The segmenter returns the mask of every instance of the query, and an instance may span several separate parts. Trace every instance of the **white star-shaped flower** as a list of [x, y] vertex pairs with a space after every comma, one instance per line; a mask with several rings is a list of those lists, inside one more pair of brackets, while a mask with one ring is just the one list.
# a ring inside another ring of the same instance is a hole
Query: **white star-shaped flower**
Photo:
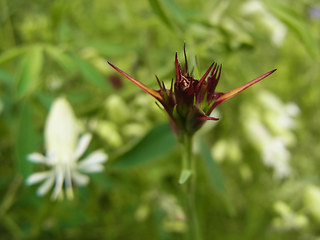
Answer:
[[103, 170], [103, 163], [107, 160], [108, 156], [101, 150], [95, 151], [79, 162], [79, 160], [89, 145], [91, 138], [91, 134], [85, 134], [80, 137], [80, 129], [76, 118], [70, 105], [65, 98], [59, 98], [52, 104], [46, 124], [45, 131], [46, 154], [34, 153], [28, 155], [28, 160], [34, 163], [40, 163], [46, 165], [48, 169], [47, 171], [39, 172], [33, 174], [28, 177], [26, 182], [29, 186], [43, 181], [37, 191], [38, 195], [44, 195], [54, 186], [52, 197], [53, 201], [59, 197], [63, 197], [63, 185], [68, 199], [73, 199], [73, 191], [72, 184], [85, 185], [89, 182], [89, 177], [82, 173], [88, 173], [99, 172]]

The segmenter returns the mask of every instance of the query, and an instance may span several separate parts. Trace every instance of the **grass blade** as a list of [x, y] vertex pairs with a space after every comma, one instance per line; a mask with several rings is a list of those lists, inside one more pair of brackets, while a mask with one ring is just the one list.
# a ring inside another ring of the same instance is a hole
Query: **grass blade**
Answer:
[[160, 0], [149, 0], [150, 4], [152, 8], [156, 14], [162, 21], [166, 25], [171, 29], [173, 29], [173, 26], [170, 20], [165, 12], [162, 7], [159, 1]]
[[218, 191], [221, 194], [225, 196], [227, 193], [224, 184], [223, 176], [222, 175], [219, 167], [213, 159], [212, 160], [211, 154], [209, 148], [205, 142], [201, 141], [200, 143], [201, 151], [202, 158], [208, 175], [209, 180], [214, 189]]
[[84, 79], [91, 83], [96, 85], [101, 88], [105, 90], [109, 90], [109, 87], [106, 80], [101, 73], [97, 70], [91, 65], [84, 60], [76, 54], [72, 54], [72, 57], [74, 61], [75, 61], [84, 77]]

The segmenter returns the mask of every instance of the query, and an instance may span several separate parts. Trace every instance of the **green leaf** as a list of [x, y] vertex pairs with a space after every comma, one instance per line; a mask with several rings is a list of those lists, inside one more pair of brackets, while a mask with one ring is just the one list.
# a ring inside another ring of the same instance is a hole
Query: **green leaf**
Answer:
[[88, 46], [93, 48], [97, 50], [99, 54], [103, 55], [112, 56], [120, 56], [129, 51], [133, 49], [132, 43], [127, 43], [125, 44], [108, 42], [107, 43], [105, 39], [103, 41], [95, 40], [92, 41], [87, 43]]
[[76, 66], [74, 62], [70, 56], [66, 54], [58, 48], [54, 46], [48, 45], [46, 45], [44, 49], [45, 49], [46, 53], [63, 68], [68, 72], [72, 73], [76, 71]]
[[264, 1], [265, 4], [271, 12], [291, 29], [300, 39], [309, 53], [314, 59], [318, 59], [319, 57], [319, 49], [318, 44], [316, 40], [312, 34], [309, 27], [305, 22], [303, 18], [300, 16], [290, 7], [289, 6], [277, 1]]
[[84, 60], [76, 54], [72, 54], [72, 57], [77, 64], [80, 70], [84, 77], [88, 82], [92, 83], [105, 90], [109, 90], [110, 89], [105, 78], [100, 74], [98, 70], [97, 70], [91, 65]]
[[159, 1], [160, 0], [149, 0], [150, 4], [154, 11], [163, 22], [171, 29], [173, 29], [173, 26], [170, 20], [167, 15], [164, 11]]
[[166, 124], [162, 124], [155, 127], [130, 150], [124, 154], [114, 161], [113, 166], [121, 168], [127, 168], [135, 166], [140, 164], [154, 161], [168, 154], [175, 146], [177, 142], [171, 131], [170, 125], [167, 122]]
[[32, 106], [27, 102], [23, 102], [20, 106], [20, 114], [17, 129], [16, 142], [15, 146], [16, 162], [16, 170], [20, 173], [25, 177], [31, 174], [32, 167], [31, 163], [27, 161], [27, 155], [35, 151], [37, 148], [40, 137], [36, 130], [34, 125], [33, 112]]
[[163, 0], [168, 10], [170, 10], [170, 16], [172, 16], [175, 22], [180, 24], [181, 26], [185, 26], [187, 23], [185, 18], [184, 13], [175, 2], [176, 1], [170, 0]]
[[13, 80], [12, 76], [8, 74], [8, 73], [1, 69], [0, 70], [0, 82], [2, 82], [6, 84], [11, 85], [11, 84]]
[[20, 69], [21, 71], [18, 77], [16, 90], [19, 97], [21, 97], [28, 93], [30, 93], [36, 86], [38, 84], [40, 72], [41, 72], [43, 63], [43, 49], [41, 46], [37, 45], [30, 48], [24, 57], [21, 63]]
[[54, 96], [52, 96], [47, 93], [39, 92], [39, 91], [35, 93], [36, 98], [37, 98], [42, 105], [49, 111], [50, 108], [52, 104], [56, 97]]
[[12, 48], [4, 52], [0, 55], [0, 64], [7, 62], [13, 59], [26, 52], [29, 48], [30, 47], [23, 46], [25, 47], [20, 47]]
[[204, 162], [206, 171], [207, 171], [208, 177], [212, 186], [221, 194], [225, 196], [227, 192], [226, 191], [223, 178], [221, 174], [219, 166], [216, 163], [212, 158], [211, 155], [209, 148], [205, 142], [204, 141], [200, 141], [200, 145], [202, 158]]

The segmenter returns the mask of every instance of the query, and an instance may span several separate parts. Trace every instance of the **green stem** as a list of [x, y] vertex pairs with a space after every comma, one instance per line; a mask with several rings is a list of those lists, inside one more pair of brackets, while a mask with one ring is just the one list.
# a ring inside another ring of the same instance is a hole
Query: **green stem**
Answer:
[[188, 217], [189, 233], [190, 231], [189, 239], [196, 240], [202, 240], [200, 233], [198, 220], [196, 212], [195, 201], [196, 174], [195, 163], [193, 156], [193, 152], [192, 148], [193, 144], [193, 137], [189, 135], [184, 135], [181, 140], [182, 156], [183, 172], [190, 172], [190, 179], [187, 179], [185, 184], [187, 199]]
[[183, 135], [182, 138], [181, 142], [182, 154], [182, 158], [183, 170], [188, 171], [190, 171], [190, 173], [194, 174], [193, 172], [194, 168], [193, 170], [194, 165], [192, 155], [192, 136], [187, 135]]

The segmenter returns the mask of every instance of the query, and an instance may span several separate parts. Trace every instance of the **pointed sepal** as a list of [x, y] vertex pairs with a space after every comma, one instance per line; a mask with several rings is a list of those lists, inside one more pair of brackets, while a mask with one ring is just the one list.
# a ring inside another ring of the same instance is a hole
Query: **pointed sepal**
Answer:
[[213, 105], [210, 110], [212, 110], [216, 107], [222, 103], [238, 94], [249, 87], [262, 80], [277, 70], [278, 69], [274, 69], [274, 70], [268, 72], [256, 78], [241, 86], [237, 88], [223, 94], [218, 97]]
[[160, 101], [163, 100], [163, 99], [160, 93], [153, 89], [145, 85], [139, 81], [135, 79], [131, 76], [115, 66], [109, 62], [107, 63], [122, 75], [139, 87], [144, 91], [146, 92], [155, 98]]

